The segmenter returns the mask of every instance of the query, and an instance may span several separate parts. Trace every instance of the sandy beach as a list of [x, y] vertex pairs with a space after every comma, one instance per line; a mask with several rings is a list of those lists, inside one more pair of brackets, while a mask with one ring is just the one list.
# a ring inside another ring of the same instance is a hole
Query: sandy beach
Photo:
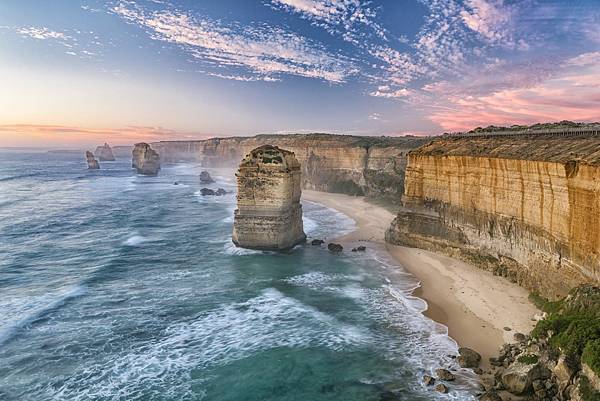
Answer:
[[415, 290], [414, 294], [428, 302], [428, 310], [424, 313], [432, 319], [448, 327], [449, 335], [461, 346], [473, 348], [483, 356], [483, 367], [488, 366], [488, 358], [497, 354], [498, 348], [505, 342], [512, 342], [514, 332], [528, 333], [536, 323], [531, 319], [539, 312], [528, 299], [528, 294], [526, 290], [502, 278], [455, 259], [423, 250], [385, 244], [384, 234], [394, 216], [391, 212], [382, 207], [367, 202], [361, 197], [310, 191], [303, 191], [302, 199], [318, 203], [337, 210], [354, 219], [357, 224], [357, 229], [351, 233], [335, 240], [343, 245], [355, 247], [357, 242], [368, 241], [368, 247], [388, 252], [400, 266], [417, 277], [421, 283], [421, 287]]

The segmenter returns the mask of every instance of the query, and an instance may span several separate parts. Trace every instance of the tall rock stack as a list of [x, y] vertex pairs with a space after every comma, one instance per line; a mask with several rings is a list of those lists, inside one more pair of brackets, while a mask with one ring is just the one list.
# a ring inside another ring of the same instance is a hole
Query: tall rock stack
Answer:
[[271, 145], [263, 145], [251, 151], [242, 161], [236, 174], [238, 187], [237, 202], [238, 207], [234, 216], [234, 224], [232, 240], [238, 246], [246, 248], [265, 250], [283, 250], [291, 248], [297, 244], [305, 241], [306, 237], [303, 231], [301, 196], [301, 166], [293, 153]]
[[97, 147], [95, 153], [96, 156], [98, 157], [99, 161], [115, 161], [115, 157], [113, 153], [111, 148], [108, 143], [104, 143], [106, 144]]
[[135, 168], [138, 174], [154, 176], [157, 175], [159, 170], [161, 169], [160, 164], [160, 155], [146, 143], [136, 143], [132, 153], [132, 167]]
[[85, 155], [88, 168], [89, 169], [93, 170], [97, 169], [101, 169], [100, 168], [98, 161], [95, 158], [93, 153], [90, 151], [86, 151]]

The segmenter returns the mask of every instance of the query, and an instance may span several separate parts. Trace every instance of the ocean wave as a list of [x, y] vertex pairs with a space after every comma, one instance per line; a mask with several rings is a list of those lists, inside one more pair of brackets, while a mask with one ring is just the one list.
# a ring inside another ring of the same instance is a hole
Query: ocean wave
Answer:
[[122, 244], [122, 245], [127, 246], [134, 247], [142, 245], [142, 244], [150, 241], [148, 237], [145, 237], [135, 232], [126, 239]]
[[38, 172], [34, 173], [20, 174], [17, 175], [5, 177], [0, 177], [0, 182], [4, 182], [16, 180], [26, 178], [35, 177], [40, 175], [42, 175]]
[[122, 355], [105, 359], [102, 363], [88, 365], [75, 375], [68, 377], [58, 386], [47, 387], [53, 400], [84, 400], [108, 397], [113, 400], [137, 399], [135, 395], [143, 391], [147, 399], [164, 398], [166, 388], [180, 400], [197, 399], [204, 379], [191, 373], [198, 370], [227, 364], [266, 350], [278, 348], [325, 347], [335, 350], [340, 350], [350, 345], [358, 345], [367, 342], [369, 333], [354, 326], [342, 322], [272, 288], [267, 288], [257, 296], [241, 302], [231, 304], [221, 309], [203, 313], [191, 321], [173, 325], [165, 330], [162, 337], [153, 342], [142, 344]]
[[253, 250], [236, 246], [231, 240], [228, 240], [224, 245], [224, 253], [228, 255], [243, 256], [250, 255], [254, 255], [269, 252], [267, 251]]
[[31, 323], [62, 307], [68, 300], [81, 296], [86, 292], [86, 287], [82, 285], [74, 285], [63, 290], [52, 293], [39, 296], [32, 299], [28, 296], [21, 305], [16, 304], [19, 299], [12, 299], [9, 305], [2, 305], [3, 312], [3, 316], [0, 322], [0, 346], [15, 336], [18, 330]]

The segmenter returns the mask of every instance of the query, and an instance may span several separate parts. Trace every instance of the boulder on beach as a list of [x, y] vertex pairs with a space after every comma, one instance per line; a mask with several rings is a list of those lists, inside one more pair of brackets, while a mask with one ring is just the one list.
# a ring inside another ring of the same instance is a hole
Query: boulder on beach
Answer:
[[493, 391], [486, 391], [485, 393], [480, 396], [479, 400], [482, 401], [502, 401], [502, 399], [497, 392]]
[[528, 392], [532, 390], [532, 385], [535, 380], [546, 379], [550, 377], [550, 371], [540, 363], [536, 363], [530, 364], [516, 361], [503, 372], [501, 379], [504, 388], [509, 392], [513, 394], [520, 395]]
[[446, 385], [440, 383], [434, 387], [434, 390], [441, 393], [448, 393], [449, 390], [448, 389]]
[[469, 348], [462, 347], [458, 349], [459, 355], [457, 361], [460, 367], [465, 368], [476, 368], [479, 366], [481, 359], [481, 355], [475, 351]]
[[96, 148], [95, 155], [98, 157], [99, 161], [115, 161], [115, 157], [113, 153], [111, 148], [108, 143], [104, 143], [104, 145], [99, 146]]
[[100, 169], [100, 167], [98, 161], [94, 158], [94, 154], [90, 151], [86, 151], [85, 156], [86, 156], [87, 168], [90, 169]]
[[145, 175], [155, 176], [161, 168], [160, 163], [160, 157], [158, 153], [150, 147], [150, 145], [144, 142], [136, 144], [132, 152], [132, 167], [135, 168], [138, 174]]
[[208, 171], [202, 171], [199, 177], [201, 185], [202, 184], [210, 184], [215, 182], [210, 175]]
[[328, 250], [333, 253], [341, 253], [343, 250], [343, 246], [339, 244], [335, 243], [329, 243], [328, 246]]

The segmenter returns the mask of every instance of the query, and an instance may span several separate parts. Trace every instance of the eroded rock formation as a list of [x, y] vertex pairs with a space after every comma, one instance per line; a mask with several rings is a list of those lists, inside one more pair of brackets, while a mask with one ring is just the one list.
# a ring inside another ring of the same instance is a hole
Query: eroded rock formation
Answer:
[[389, 242], [440, 251], [490, 270], [546, 297], [557, 298], [566, 294], [571, 288], [584, 283], [598, 283], [600, 279], [600, 137], [594, 135], [571, 137], [538, 134], [518, 137], [448, 137], [437, 140], [409, 154], [406, 172], [404, 205], [385, 237]]
[[97, 147], [95, 153], [96, 156], [98, 157], [99, 161], [115, 161], [115, 157], [113, 153], [111, 148], [108, 143], [104, 143], [106, 144]]
[[154, 150], [146, 143], [137, 143], [132, 152], [132, 167], [135, 168], [138, 174], [156, 176], [160, 168], [160, 158], [159, 153]]
[[210, 175], [208, 171], [202, 171], [199, 177], [200, 183], [204, 184], [208, 184], [213, 183], [215, 182]]
[[343, 193], [353, 195], [363, 195], [380, 199], [385, 198], [399, 203], [403, 190], [407, 151], [429, 142], [431, 138], [409, 137], [364, 137], [344, 135], [316, 134], [295, 134], [293, 135], [260, 135], [253, 137], [218, 138], [196, 141], [168, 141], [152, 143], [153, 147], [161, 154], [161, 158], [166, 162], [187, 161], [197, 161], [208, 167], [237, 166], [241, 158], [255, 148], [266, 144], [270, 144], [293, 152], [301, 165], [301, 182], [302, 188], [322, 191]]
[[87, 168], [90, 169], [100, 169], [99, 163], [98, 162], [95, 158], [93, 153], [90, 151], [86, 151], [85, 155], [86, 155]]
[[234, 224], [232, 240], [238, 246], [254, 249], [269, 250], [284, 250], [304, 241], [306, 237], [303, 230], [300, 181], [301, 177], [300, 164], [292, 152], [269, 145], [263, 145], [251, 151], [242, 161], [236, 174], [238, 190], [237, 197], [237, 209], [234, 215]]

